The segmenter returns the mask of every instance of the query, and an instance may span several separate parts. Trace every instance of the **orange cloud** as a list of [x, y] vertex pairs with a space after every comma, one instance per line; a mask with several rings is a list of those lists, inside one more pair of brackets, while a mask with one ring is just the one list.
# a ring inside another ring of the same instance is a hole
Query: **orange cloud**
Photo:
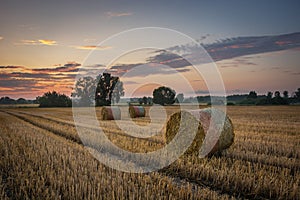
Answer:
[[289, 41], [277, 41], [274, 43], [280, 46], [292, 43]]
[[238, 48], [250, 48], [254, 47], [254, 45], [248, 44], [243, 44], [239, 45], [232, 45], [224, 48], [240, 49]]
[[46, 45], [51, 45], [49, 46], [53, 45], [57, 45], [57, 42], [53, 40], [47, 40], [41, 39], [39, 40], [38, 40], [41, 44]]
[[77, 71], [81, 64], [74, 62], [69, 62], [62, 66], [51, 68], [37, 68], [33, 69], [29, 67], [19, 66], [0, 66], [0, 96], [9, 96], [33, 98], [36, 96], [41, 95], [45, 92], [55, 90], [59, 92], [67, 93], [71, 93]]
[[18, 45], [38, 45], [39, 44], [38, 41], [34, 40], [21, 40], [20, 43], [15, 43]]
[[105, 50], [113, 48], [110, 46], [101, 46], [91, 45], [88, 45], [84, 46], [75, 46], [76, 49], [87, 50]]
[[0, 40], [3, 40], [5, 38], [1, 36], [0, 35]]
[[15, 45], [47, 45], [51, 46], [53, 45], [57, 45], [57, 42], [53, 40], [41, 39], [37, 40], [22, 40], [18, 43], [15, 43]]

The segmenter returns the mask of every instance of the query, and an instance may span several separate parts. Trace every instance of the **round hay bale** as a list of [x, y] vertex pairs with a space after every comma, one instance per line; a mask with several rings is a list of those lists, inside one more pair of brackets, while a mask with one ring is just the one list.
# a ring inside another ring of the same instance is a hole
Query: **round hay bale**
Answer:
[[129, 106], [129, 114], [131, 118], [144, 117], [145, 117], [146, 112], [144, 107], [142, 106]]
[[[232, 144], [234, 140], [234, 135], [233, 126], [231, 121], [227, 115], [225, 117], [224, 126], [220, 132], [218, 127], [220, 123], [218, 119], [212, 120], [212, 108], [207, 108], [205, 109], [200, 109], [188, 111], [180, 111], [175, 113], [171, 115], [165, 127], [165, 139], [167, 143], [171, 142], [177, 133], [180, 131], [186, 136], [193, 134], [193, 131], [197, 130], [196, 135], [192, 143], [189, 147], [185, 153], [185, 155], [194, 155], [202, 157], [210, 156], [214, 154], [221, 153], [225, 149], [229, 148]], [[210, 127], [210, 123], [212, 123], [210, 131], [208, 131]], [[222, 111], [216, 111], [219, 113]]]
[[102, 107], [100, 111], [100, 119], [103, 120], [120, 120], [121, 118], [121, 111], [119, 107], [113, 106], [104, 106], [106, 107]]

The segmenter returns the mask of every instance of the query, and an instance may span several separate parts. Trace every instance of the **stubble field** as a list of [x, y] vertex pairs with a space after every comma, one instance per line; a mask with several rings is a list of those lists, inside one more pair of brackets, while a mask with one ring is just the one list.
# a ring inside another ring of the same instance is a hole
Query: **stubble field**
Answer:
[[[233, 122], [235, 133], [234, 144], [220, 156], [201, 159], [194, 157], [182, 157], [167, 167], [155, 172], [143, 174], [121, 172], [107, 167], [93, 157], [83, 145], [77, 133], [73, 120], [72, 109], [68, 108], [0, 108], [0, 199], [300, 199], [300, 106], [232, 106], [227, 108], [227, 113]], [[148, 139], [141, 139], [128, 136], [112, 121], [99, 121], [107, 136], [112, 142], [121, 148], [133, 152], [149, 152], [163, 147], [165, 143], [162, 133]], [[143, 126], [150, 122], [149, 116], [135, 120], [136, 124]], [[176, 106], [166, 107], [168, 116], [178, 110]], [[127, 120], [123, 120], [119, 123], [127, 124]]]

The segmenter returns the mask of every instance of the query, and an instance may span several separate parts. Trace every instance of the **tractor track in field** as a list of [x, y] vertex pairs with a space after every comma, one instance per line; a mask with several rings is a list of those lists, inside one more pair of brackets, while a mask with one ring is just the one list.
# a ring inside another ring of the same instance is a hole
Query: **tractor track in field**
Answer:
[[[221, 195], [225, 195], [239, 199], [268, 199], [270, 198], [266, 195], [262, 195], [242, 193], [236, 193], [236, 191], [224, 189], [221, 184], [215, 185], [212, 182], [200, 179], [198, 179], [192, 178], [184, 174], [184, 169], [178, 168], [177, 167], [176, 172], [172, 170], [168, 170], [168, 167], [165, 168], [160, 170], [159, 169], [158, 173], [164, 176], [174, 179], [174, 183], [177, 185], [188, 184], [186, 183], [192, 184], [193, 188], [197, 189], [197, 187], [209, 189], [209, 190], [214, 191]], [[25, 119], [27, 118], [11, 112], [1, 110], [1, 112], [3, 112], [13, 116], [21, 120], [39, 128], [52, 133], [72, 142], [76, 143], [83, 146], [82, 142], [71, 137], [70, 136], [66, 137], [66, 135], [61, 133], [61, 132], [53, 130], [50, 130], [44, 126], [37, 123], [29, 119]], [[64, 125], [68, 125], [74, 127], [75, 127], [75, 125], [70, 123], [61, 122], [57, 120], [52, 119], [42, 116], [30, 114], [23, 112], [19, 112], [19, 114], [22, 114], [40, 118]], [[129, 136], [130, 135], [124, 134], [125, 136]], [[148, 141], [150, 140], [146, 139], [144, 139]]]
[[[40, 128], [46, 130], [64, 138], [71, 141], [82, 145], [82, 143], [80, 139], [79, 138], [77, 139], [68, 135], [64, 134], [61, 132], [54, 129], [51, 129], [51, 130], [44, 126], [40, 124], [36, 123], [31, 120], [24, 117], [11, 112], [3, 111], [1, 112], [4, 112], [20, 119], [30, 124]], [[22, 113], [20, 114], [24, 114], [26, 113]]]
[[[269, 166], [284, 168], [291, 169], [294, 173], [300, 169], [299, 165], [293, 165], [281, 163], [273, 163], [265, 160], [261, 160], [253, 158], [246, 158], [242, 156], [238, 156], [229, 154], [225, 153], [227, 154], [222, 155], [229, 159], [239, 160], [247, 162], [257, 163]], [[41, 115], [37, 115], [25, 112], [17, 112], [20, 114], [27, 115], [32, 117], [39, 118], [66, 126], [69, 126], [73, 128], [76, 128], [75, 124], [72, 122], [66, 120], [62, 120], [46, 117]], [[46, 129], [48, 130], [48, 127], [46, 127], [40, 124], [34, 122], [24, 117], [11, 112], [3, 111], [5, 112], [13, 115], [41, 128]], [[64, 134], [60, 133], [62, 132], [52, 129], [50, 131], [56, 134], [66, 138], [74, 141], [80, 144], [82, 144], [82, 143], [79, 137], [78, 138], [74, 138], [68, 135]], [[111, 132], [111, 130], [110, 129], [105, 129], [103, 126], [102, 129], [106, 132], [126, 137], [136, 139], [136, 137], [120, 132]], [[156, 143], [161, 145], [165, 145], [165, 143], [160, 140], [156, 139], [148, 138], [137, 138], [140, 140], [144, 140], [144, 141]], [[82, 124], [77, 125], [79, 126], [95, 130], [96, 128], [86, 126]], [[267, 154], [261, 154], [263, 155], [270, 156]]]
[[[248, 199], [247, 195], [239, 194], [233, 194], [233, 192], [229, 192], [221, 190], [217, 188], [205, 181], [195, 180], [182, 174], [179, 175], [175, 173], [177, 172], [172, 172], [166, 169], [162, 169], [156, 172], [166, 177], [173, 179], [174, 184], [178, 186], [182, 186], [187, 184], [191, 184], [193, 189], [197, 191], [197, 187], [200, 188], [205, 188], [215, 192], [221, 195], [226, 195], [229, 197], [239, 199], [237, 198]], [[76, 144], [79, 145], [83, 145], [81, 141], [78, 141], [71, 138], [66, 138], [64, 134], [62, 134], [57, 131], [53, 131], [46, 128], [45, 127], [23, 117], [14, 113], [1, 110], [0, 111], [1, 112], [2, 112], [17, 118], [18, 119], [24, 121], [24, 122], [48, 132], [49, 132], [66, 140]], [[266, 199], [264, 198], [258, 198], [261, 199]]]
[[[240, 160], [242, 161], [255, 163], [262, 164], [268, 166], [278, 167], [283, 168], [291, 169], [291, 174], [295, 174], [300, 169], [299, 165], [296, 164], [291, 166], [289, 163], [285, 164], [286, 163], [272, 163], [271, 161], [261, 160], [253, 158], [246, 158], [242, 156], [238, 156], [229, 154], [225, 153], [227, 154], [222, 155], [229, 159]], [[24, 117], [11, 112], [3, 111], [9, 114], [13, 115], [21, 119], [41, 128], [48, 130], [56, 134], [80, 144], [82, 144], [81, 140], [78, 135], [74, 139], [74, 137], [63, 133], [54, 129], [49, 129], [49, 128], [42, 125]], [[27, 115], [32, 117], [39, 118], [56, 123], [69, 126], [73, 128], [76, 128], [75, 124], [66, 120], [59, 121], [58, 119], [49, 118], [44, 116], [38, 115], [33, 114], [25, 112], [17, 112], [20, 114]], [[161, 145], [165, 145], [165, 143], [160, 140], [156, 139], [148, 138], [137, 138], [140, 140], [144, 140], [144, 141], [156, 143]], [[112, 133], [110, 129], [107, 129], [108, 133], [110, 133], [130, 138], [137, 139], [136, 138], [130, 135], [124, 133], [118, 132], [113, 132]], [[97, 129], [95, 128], [86, 126], [83, 124], [79, 124], [78, 126], [87, 127], [85, 128], [93, 129]], [[268, 154], [261, 154], [263, 155], [267, 155], [268, 157]]]
[[[73, 128], [76, 128], [76, 126], [73, 122], [70, 122], [66, 120], [62, 120], [60, 121], [57, 119], [47, 117], [40, 115], [35, 115], [30, 113], [24, 112], [17, 112], [20, 114], [26, 115], [34, 117], [39, 118], [46, 120], [63, 125], [65, 125], [69, 126]], [[122, 136], [127, 136], [125, 137], [136, 139], [136, 137], [117, 131], [119, 132], [110, 132], [112, 131], [108, 128], [102, 127], [100, 128], [105, 132], [116, 134]], [[157, 139], [149, 138], [138, 138], [139, 140], [143, 140], [149, 142], [151, 142], [164, 145], [165, 143], [162, 141]], [[88, 126], [83, 124], [78, 124], [76, 125], [85, 128], [88, 128], [94, 130], [98, 130], [97, 128]], [[5, 111], [6, 112], [10, 114], [15, 115], [14, 113]]]

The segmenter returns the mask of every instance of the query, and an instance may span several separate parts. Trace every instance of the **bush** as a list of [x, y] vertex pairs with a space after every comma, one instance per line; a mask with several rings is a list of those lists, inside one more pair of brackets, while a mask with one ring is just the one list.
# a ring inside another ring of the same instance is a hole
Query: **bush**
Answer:
[[70, 98], [64, 94], [60, 94], [55, 91], [51, 92], [43, 93], [45, 94], [41, 97], [37, 97], [37, 100], [40, 105], [38, 106], [41, 107], [68, 107], [72, 106], [72, 102]]
[[158, 88], [153, 91], [153, 103], [154, 103], [158, 104], [163, 105], [167, 104], [170, 105], [175, 103], [175, 97], [176, 93], [175, 90], [171, 89], [172, 88], [162, 86]]

